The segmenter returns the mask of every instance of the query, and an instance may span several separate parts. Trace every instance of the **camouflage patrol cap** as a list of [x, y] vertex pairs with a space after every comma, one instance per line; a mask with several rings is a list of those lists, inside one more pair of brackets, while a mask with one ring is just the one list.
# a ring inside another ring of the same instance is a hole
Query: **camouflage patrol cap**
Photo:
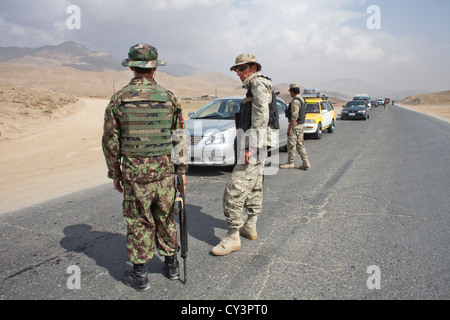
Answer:
[[251, 64], [249, 63], [256, 64], [259, 72], [260, 70], [261, 72], [262, 67], [260, 63], [257, 61], [256, 57], [252, 54], [245, 53], [240, 55], [236, 58], [235, 63], [230, 69], [230, 71], [235, 71], [237, 67], [246, 64]]
[[158, 53], [156, 48], [147, 44], [140, 43], [131, 47], [128, 55], [128, 59], [123, 60], [122, 66], [127, 67], [151, 68], [155, 68], [161, 66], [165, 66], [165, 62], [161, 60], [158, 60]]

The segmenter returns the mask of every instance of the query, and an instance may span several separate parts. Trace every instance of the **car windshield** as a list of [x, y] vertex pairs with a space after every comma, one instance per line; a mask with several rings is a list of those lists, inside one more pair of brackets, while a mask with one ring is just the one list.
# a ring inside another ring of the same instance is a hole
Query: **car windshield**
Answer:
[[365, 108], [366, 106], [364, 102], [362, 101], [352, 101], [347, 103], [346, 107], [356, 107]]
[[319, 104], [320, 103], [308, 103], [306, 109], [306, 113], [320, 113]]
[[227, 119], [229, 120], [234, 119], [234, 114], [238, 112], [241, 100], [242, 99], [217, 99], [211, 101], [204, 106], [193, 115], [190, 119]]

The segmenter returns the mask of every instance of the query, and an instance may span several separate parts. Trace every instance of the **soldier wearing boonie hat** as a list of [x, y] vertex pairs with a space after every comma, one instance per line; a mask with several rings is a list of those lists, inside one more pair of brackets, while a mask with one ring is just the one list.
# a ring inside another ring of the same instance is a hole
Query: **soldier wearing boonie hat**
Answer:
[[151, 68], [155, 68], [160, 66], [164, 66], [166, 65], [164, 61], [158, 59], [158, 52], [156, 48], [152, 46], [142, 43], [140, 43], [130, 48], [128, 58], [123, 60], [122, 66], [127, 67]]
[[297, 151], [301, 157], [303, 162], [299, 169], [306, 170], [311, 167], [306, 151], [304, 143], [304, 127], [306, 112], [306, 102], [300, 94], [300, 89], [299, 85], [295, 83], [296, 84], [290, 84], [289, 91], [292, 98], [293, 98], [286, 112], [286, 117], [288, 118], [289, 124], [287, 132], [288, 144], [288, 160], [286, 164], [280, 166], [281, 169], [294, 169], [295, 152]]
[[[241, 248], [240, 235], [252, 240], [257, 240], [256, 224], [262, 208], [263, 176], [265, 155], [264, 148], [268, 143], [268, 139], [271, 135], [271, 131], [268, 126], [269, 120], [269, 105], [272, 101], [272, 94], [273, 90], [271, 80], [260, 73], [262, 67], [253, 54], [244, 53], [235, 58], [235, 64], [231, 66], [230, 71], [235, 71], [247, 90], [247, 96], [241, 103], [240, 110], [236, 118], [238, 147], [244, 132], [250, 135], [250, 142], [246, 141], [241, 147], [245, 150], [238, 150], [238, 162], [226, 186], [223, 197], [223, 209], [229, 229], [227, 235], [221, 240], [219, 244], [212, 248], [211, 253], [219, 256], [226, 255]], [[242, 217], [242, 212], [245, 207], [248, 218], [244, 224]]]
[[235, 59], [235, 63], [230, 69], [230, 71], [236, 71], [237, 67], [248, 64], [255, 64], [257, 67], [257, 71], [261, 71], [262, 67], [260, 63], [257, 61], [256, 57], [252, 54], [245, 53], [240, 55]]
[[175, 166], [171, 156], [173, 148], [172, 133], [178, 129], [184, 129], [181, 108], [173, 93], [158, 85], [154, 78], [157, 67], [166, 65], [158, 57], [157, 49], [147, 44], [141, 43], [131, 47], [127, 59], [123, 60], [122, 66], [129, 67], [134, 73], [134, 77], [129, 84], [113, 95], [105, 111], [105, 116], [102, 143], [103, 151], [108, 169], [108, 177], [114, 180], [115, 189], [124, 194], [123, 214], [128, 226], [127, 237], [127, 258], [133, 265], [133, 270], [122, 279], [123, 283], [139, 291], [147, 291], [150, 287], [147, 265], [157, 249], [160, 256], [165, 256], [165, 266], [170, 280], [179, 279], [177, 230], [174, 215], [175, 188], [174, 169], [183, 174], [184, 186], [186, 185], [187, 160], [182, 157], [176, 157], [180, 164]]

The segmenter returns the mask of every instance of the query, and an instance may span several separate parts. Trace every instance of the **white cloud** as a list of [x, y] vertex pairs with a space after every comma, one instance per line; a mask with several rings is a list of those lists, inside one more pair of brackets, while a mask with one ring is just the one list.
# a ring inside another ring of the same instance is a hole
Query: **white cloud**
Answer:
[[[369, 30], [366, 25], [368, 0], [317, 0], [313, 1], [299, 0], [186, 0], [116, 1], [96, 0], [61, 1], [47, 0], [36, 1], [16, 0], [10, 2], [2, 1], [2, 12], [0, 16], [0, 27], [3, 32], [1, 46], [21, 45], [36, 46], [71, 40], [80, 42], [92, 50], [108, 52], [120, 60], [125, 57], [130, 46], [139, 42], [147, 42], [158, 47], [161, 58], [169, 62], [185, 62], [230, 75], [229, 68], [237, 55], [243, 52], [253, 52], [263, 64], [263, 70], [279, 82], [321, 80], [315, 74], [333, 71], [332, 77], [359, 77], [362, 69], [373, 69], [380, 74], [379, 78], [372, 77], [373, 81], [384, 82], [382, 70], [411, 66], [421, 63], [427, 47], [415, 45], [416, 38], [396, 38], [386, 30]], [[81, 7], [82, 29], [74, 32], [64, 27], [67, 16], [66, 9], [71, 3]]]
[[393, 66], [404, 65], [412, 65], [418, 62], [418, 58], [416, 55], [412, 54], [400, 55], [396, 54], [392, 54], [389, 59], [389, 65]]

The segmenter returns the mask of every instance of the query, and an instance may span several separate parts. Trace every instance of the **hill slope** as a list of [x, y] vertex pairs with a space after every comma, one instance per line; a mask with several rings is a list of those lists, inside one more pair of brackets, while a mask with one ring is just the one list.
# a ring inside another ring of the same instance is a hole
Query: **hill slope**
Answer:
[[412, 105], [435, 105], [450, 106], [450, 90], [445, 91], [415, 95], [408, 96], [408, 97], [400, 101], [401, 104]]
[[48, 45], [37, 48], [2, 47], [0, 47], [0, 62], [7, 62], [12, 64], [25, 65], [42, 65], [67, 66], [81, 70], [93, 71], [120, 70], [120, 63], [107, 53], [100, 53], [91, 51], [82, 45], [71, 41], [68, 41], [56, 46], [52, 46]]
[[[0, 63], [0, 82], [11, 84], [18, 86], [44, 88], [59, 92], [78, 96], [91, 97], [110, 98], [114, 91], [118, 90], [127, 84], [133, 76], [129, 69], [122, 68], [122, 71], [110, 71], [96, 72], [80, 70], [65, 66], [40, 66], [42, 65], [28, 66], [16, 65], [5, 63]], [[185, 77], [176, 77], [163, 73], [164, 67], [158, 69], [155, 78], [159, 84], [175, 93], [176, 97], [199, 97], [206, 94], [216, 94], [220, 96], [243, 94], [240, 81], [219, 73], [208, 73]]]

